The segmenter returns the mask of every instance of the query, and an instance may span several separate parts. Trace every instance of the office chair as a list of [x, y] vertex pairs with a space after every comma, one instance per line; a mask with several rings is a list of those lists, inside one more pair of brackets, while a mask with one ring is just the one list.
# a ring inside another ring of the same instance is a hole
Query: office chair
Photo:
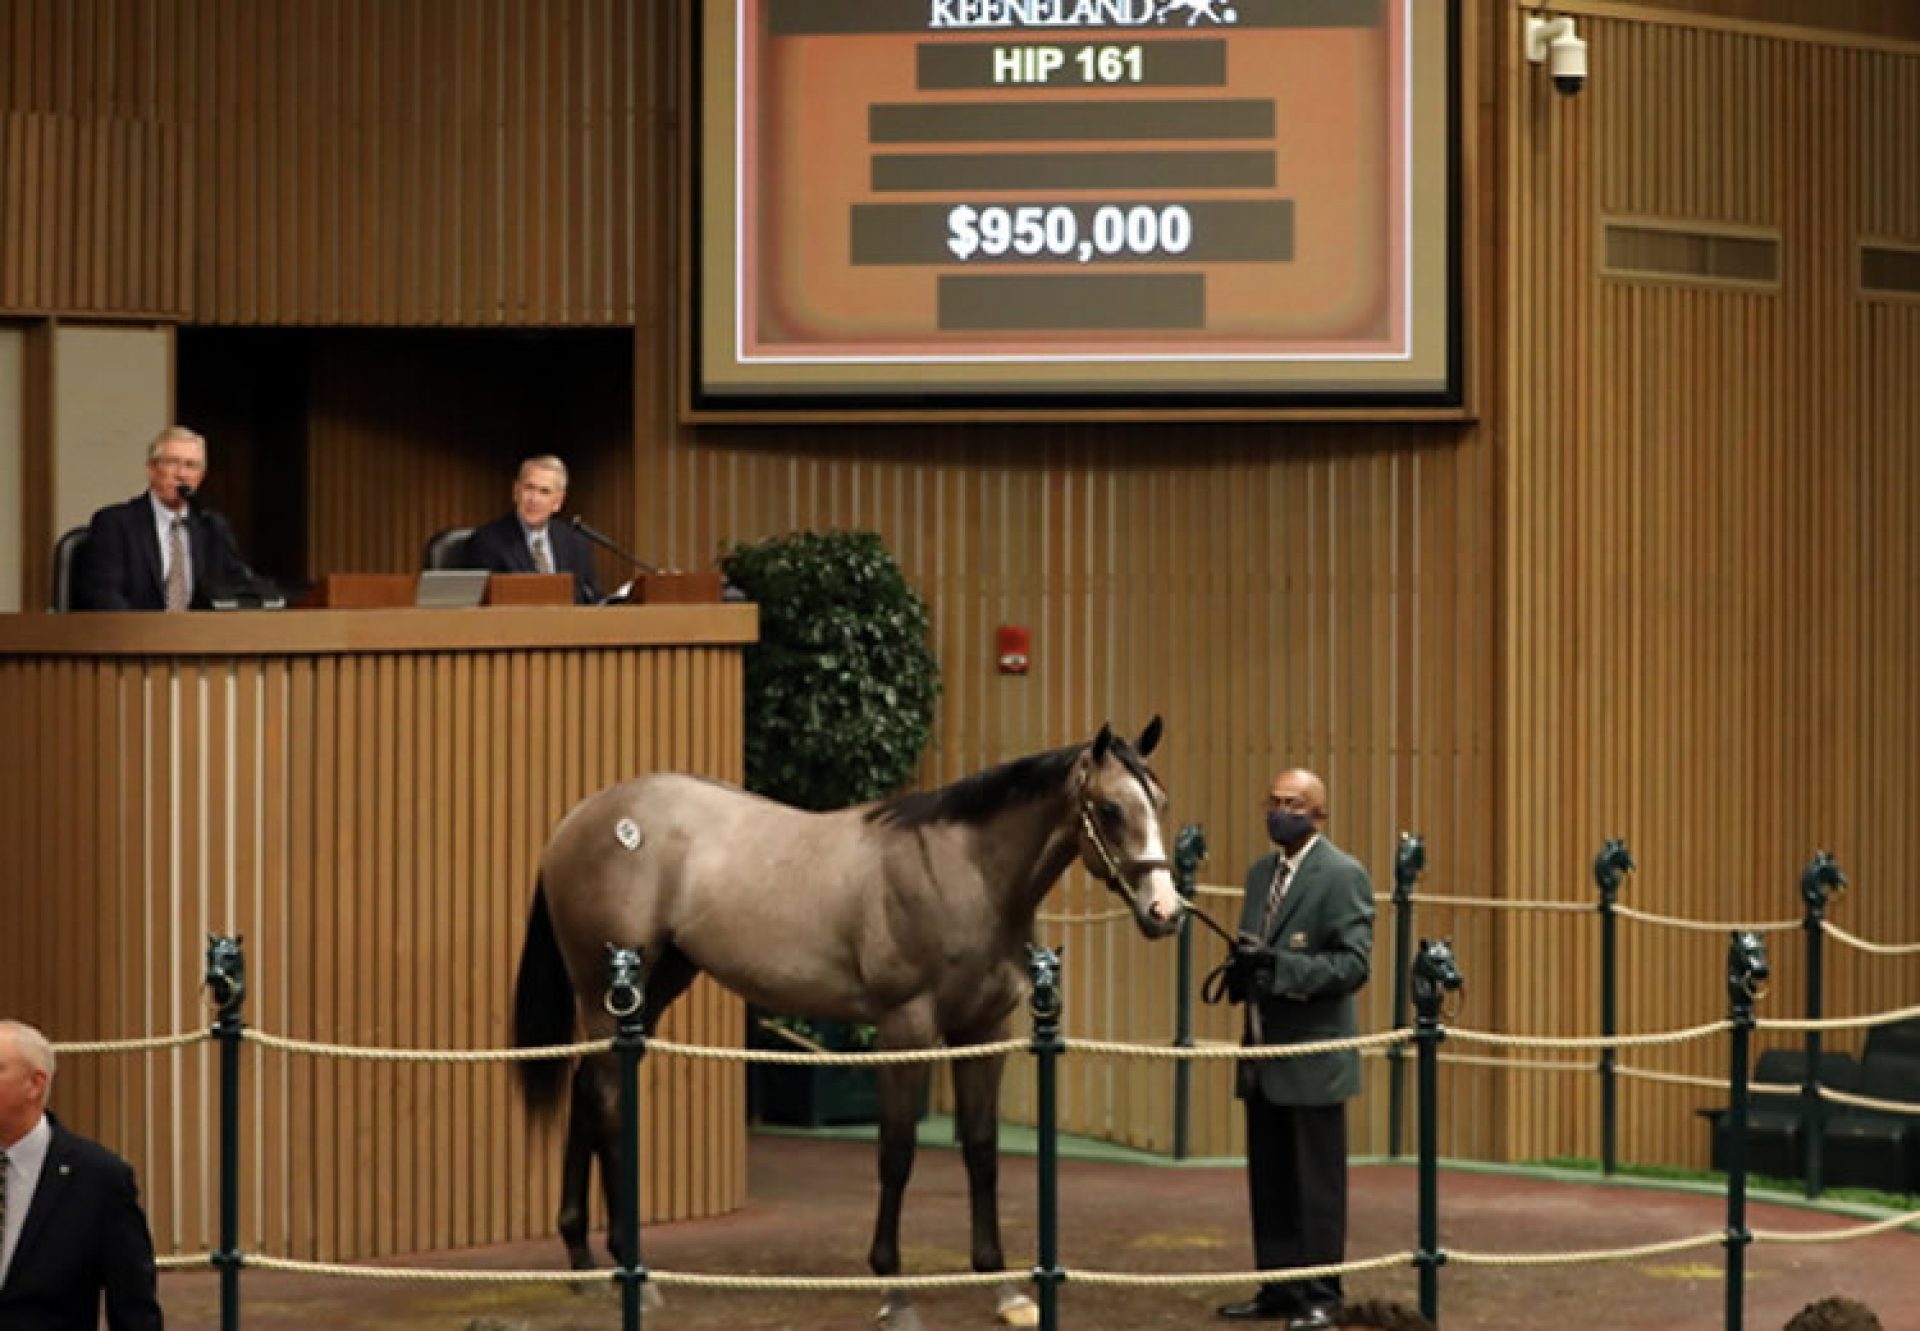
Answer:
[[59, 537], [54, 547], [50, 612], [68, 612], [74, 609], [73, 599], [79, 558], [89, 537], [89, 527], [81, 526], [69, 530]]
[[465, 567], [467, 541], [474, 529], [471, 525], [444, 529], [432, 535], [426, 543], [422, 558], [422, 569], [427, 570], [457, 569]]

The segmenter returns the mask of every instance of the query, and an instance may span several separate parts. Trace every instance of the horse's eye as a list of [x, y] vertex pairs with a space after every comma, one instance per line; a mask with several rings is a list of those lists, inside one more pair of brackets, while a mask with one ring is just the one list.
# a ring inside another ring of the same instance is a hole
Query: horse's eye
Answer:
[[1110, 799], [1101, 799], [1097, 805], [1098, 813], [1102, 820], [1110, 824], [1114, 824], [1120, 822], [1122, 818], [1122, 811], [1118, 803]]

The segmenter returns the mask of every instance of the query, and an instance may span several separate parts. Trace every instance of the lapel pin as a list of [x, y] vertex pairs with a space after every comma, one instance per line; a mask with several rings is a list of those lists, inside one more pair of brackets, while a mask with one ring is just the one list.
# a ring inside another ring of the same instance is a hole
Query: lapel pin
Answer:
[[72, 1172], [70, 1166], [66, 1164], [60, 1164], [58, 1171], [59, 1175], [63, 1177], [69, 1176]]

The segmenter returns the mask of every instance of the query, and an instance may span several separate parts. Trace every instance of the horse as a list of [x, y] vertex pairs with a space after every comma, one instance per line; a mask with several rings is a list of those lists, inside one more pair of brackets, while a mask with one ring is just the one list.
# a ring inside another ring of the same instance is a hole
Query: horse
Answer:
[[[514, 1039], [522, 1049], [565, 1043], [578, 1015], [590, 1038], [610, 1036], [614, 1026], [601, 1001], [608, 944], [638, 949], [645, 960], [644, 1010], [654, 1024], [702, 971], [761, 1009], [816, 1019], [872, 1023], [880, 1050], [959, 1048], [1003, 1040], [1026, 987], [1024, 960], [1039, 905], [1075, 859], [1127, 903], [1138, 930], [1151, 940], [1175, 933], [1184, 910], [1162, 843], [1167, 794], [1146, 761], [1163, 732], [1156, 716], [1133, 744], [1104, 725], [1092, 741], [1034, 754], [976, 773], [944, 787], [825, 813], [804, 812], [713, 780], [670, 772], [636, 777], [586, 797], [561, 820], [543, 853], [515, 983]], [[581, 1060], [573, 1073], [557, 1224], [574, 1270], [592, 1269], [586, 1231], [588, 1175], [597, 1157], [610, 1216], [618, 1217], [617, 1062], [605, 1054]], [[997, 1210], [997, 1125], [1003, 1059], [982, 1057], [952, 1063], [957, 1132], [970, 1185], [972, 1267], [978, 1272], [1005, 1270]], [[867, 1260], [875, 1276], [898, 1276], [900, 1206], [911, 1171], [928, 1064], [879, 1067], [879, 1204]], [[556, 1110], [568, 1075], [564, 1059], [518, 1062], [525, 1103], [536, 1116]], [[1037, 1318], [1033, 1303], [1011, 1280], [998, 1291], [1001, 1321], [1031, 1326]], [[880, 1320], [896, 1328], [918, 1321], [903, 1291], [889, 1291]], [[621, 1262], [615, 1223], [609, 1249]]]

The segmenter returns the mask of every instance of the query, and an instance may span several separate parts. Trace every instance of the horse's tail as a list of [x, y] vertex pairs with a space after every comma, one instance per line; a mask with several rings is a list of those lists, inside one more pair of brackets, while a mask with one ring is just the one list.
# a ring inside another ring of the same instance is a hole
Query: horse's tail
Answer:
[[[542, 875], [537, 881], [517, 974], [514, 1001], [514, 1044], [521, 1049], [567, 1044], [574, 1032], [574, 995], [561, 953], [554, 936]], [[525, 1103], [535, 1115], [549, 1113], [558, 1107], [565, 1089], [570, 1059], [519, 1060], [516, 1065]]]

